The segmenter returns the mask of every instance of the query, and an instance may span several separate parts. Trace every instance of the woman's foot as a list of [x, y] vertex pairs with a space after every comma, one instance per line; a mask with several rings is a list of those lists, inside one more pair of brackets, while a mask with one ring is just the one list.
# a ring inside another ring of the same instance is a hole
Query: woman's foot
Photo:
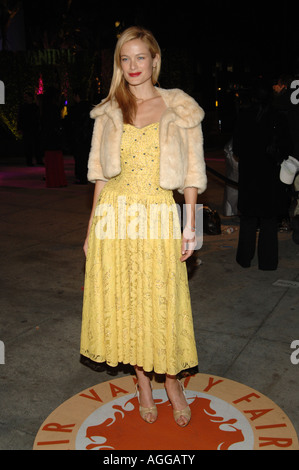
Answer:
[[[154, 423], [156, 421], [157, 417], [157, 408], [155, 404], [151, 406], [143, 406], [141, 405], [142, 401], [141, 394], [143, 397], [147, 394], [144, 393], [140, 394], [140, 388], [138, 384], [137, 384], [136, 388], [138, 400], [139, 402], [139, 409], [140, 415], [144, 421], [145, 421], [150, 424]], [[148, 403], [150, 402], [154, 403], [153, 400], [146, 400], [144, 399], [144, 403]]]
[[190, 408], [187, 403], [184, 392], [184, 388], [180, 381], [175, 377], [171, 376], [167, 376], [165, 384], [166, 391], [173, 408], [173, 414], [175, 422], [181, 427], [187, 426], [191, 418], [191, 412]]
[[145, 375], [142, 369], [135, 368], [136, 374], [138, 381], [136, 388], [137, 395], [139, 403], [139, 411], [141, 416], [147, 423], [151, 424], [155, 422], [157, 418], [157, 408], [154, 402], [152, 395], [152, 390], [151, 383], [149, 377]]

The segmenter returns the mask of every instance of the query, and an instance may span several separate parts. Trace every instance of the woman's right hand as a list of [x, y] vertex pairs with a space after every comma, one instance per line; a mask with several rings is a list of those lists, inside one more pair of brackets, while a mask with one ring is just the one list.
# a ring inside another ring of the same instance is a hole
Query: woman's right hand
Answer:
[[95, 211], [99, 198], [101, 192], [107, 181], [97, 180], [95, 184], [94, 194], [93, 199], [93, 204], [90, 217], [88, 224], [87, 233], [83, 248], [85, 255], [86, 256], [87, 256], [88, 244], [89, 234], [92, 226], [93, 218]]
[[87, 235], [83, 246], [83, 250], [85, 254], [85, 256], [87, 256], [88, 246], [88, 240], [89, 236]]

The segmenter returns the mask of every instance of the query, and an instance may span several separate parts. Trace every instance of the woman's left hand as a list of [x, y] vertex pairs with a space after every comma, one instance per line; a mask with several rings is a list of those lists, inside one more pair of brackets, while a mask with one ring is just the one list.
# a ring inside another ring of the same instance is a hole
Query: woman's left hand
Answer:
[[180, 259], [181, 263], [187, 260], [193, 253], [197, 244], [195, 231], [191, 230], [190, 228], [186, 226], [183, 231], [182, 241], [181, 250], [182, 255]]

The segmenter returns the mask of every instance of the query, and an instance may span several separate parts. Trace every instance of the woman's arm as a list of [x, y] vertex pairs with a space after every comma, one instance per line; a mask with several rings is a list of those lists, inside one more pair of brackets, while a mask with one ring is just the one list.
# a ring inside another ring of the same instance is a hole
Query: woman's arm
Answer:
[[181, 251], [182, 253], [181, 262], [183, 262], [190, 257], [193, 253], [196, 245], [195, 226], [196, 202], [197, 202], [198, 188], [194, 187], [186, 187], [184, 190], [185, 203], [186, 209], [186, 224], [183, 231], [182, 243], [182, 247]]
[[87, 233], [83, 248], [85, 255], [87, 255], [88, 245], [88, 240], [91, 227], [96, 207], [100, 194], [102, 190], [106, 183], [106, 181], [100, 180], [96, 180], [95, 184], [92, 209], [91, 208], [91, 213], [88, 225]]

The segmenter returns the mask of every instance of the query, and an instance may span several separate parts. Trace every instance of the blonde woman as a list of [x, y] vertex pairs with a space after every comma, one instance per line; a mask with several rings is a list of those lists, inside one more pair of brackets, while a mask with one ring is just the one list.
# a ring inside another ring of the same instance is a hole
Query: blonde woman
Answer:
[[[109, 96], [91, 111], [91, 115], [95, 120], [88, 169], [88, 180], [95, 183], [94, 199], [85, 242], [86, 266], [81, 343], [81, 354], [95, 361], [117, 366], [120, 362], [133, 365], [136, 371], [140, 415], [148, 424], [157, 420], [157, 408], [153, 400], [149, 373], [165, 374], [165, 387], [172, 406], [174, 419], [179, 426], [185, 427], [190, 420], [191, 412], [176, 374], [198, 364], [185, 260], [193, 254], [195, 239], [195, 207], [198, 194], [206, 189], [206, 181], [201, 124], [204, 112], [191, 97], [180, 90], [166, 90], [156, 86], [161, 66], [161, 54], [159, 46], [150, 32], [138, 27], [132, 27], [123, 32], [116, 46], [114, 58], [114, 70]], [[184, 193], [187, 209], [187, 222], [182, 235], [178, 231], [178, 215], [174, 213], [173, 189]], [[166, 208], [167, 217], [158, 221], [159, 214]], [[160, 236], [168, 223], [168, 236]]]

